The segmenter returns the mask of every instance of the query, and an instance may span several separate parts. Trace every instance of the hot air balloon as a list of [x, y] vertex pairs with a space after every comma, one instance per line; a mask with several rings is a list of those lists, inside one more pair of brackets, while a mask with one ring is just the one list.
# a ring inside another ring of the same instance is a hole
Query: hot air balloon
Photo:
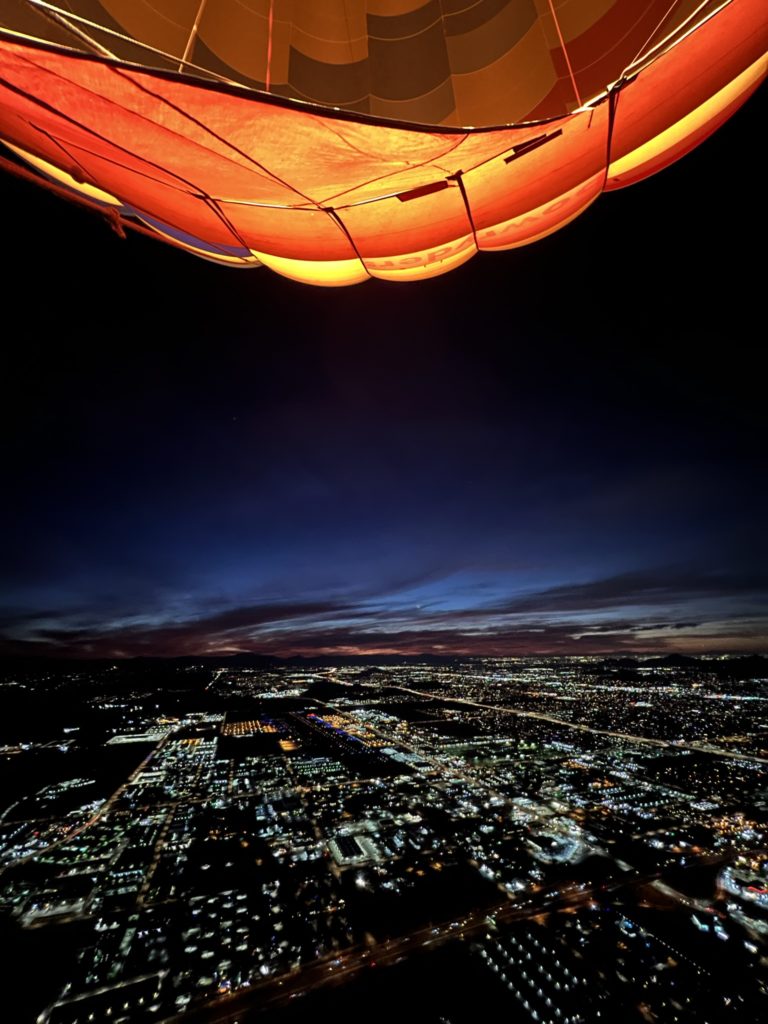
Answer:
[[768, 5], [765, 0], [62, 0], [2, 0], [0, 7], [0, 139], [7, 150], [2, 166], [105, 213], [119, 231], [130, 226], [216, 262], [238, 267], [266, 266], [293, 279], [324, 285], [346, 285], [372, 278], [409, 282], [447, 272], [480, 251], [506, 250], [538, 240], [570, 222], [603, 192], [637, 182], [681, 157], [723, 123], [758, 86], [767, 69]]

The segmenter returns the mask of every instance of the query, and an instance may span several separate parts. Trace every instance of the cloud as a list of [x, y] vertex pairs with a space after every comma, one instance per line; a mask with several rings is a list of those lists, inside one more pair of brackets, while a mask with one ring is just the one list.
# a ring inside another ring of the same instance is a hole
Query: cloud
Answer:
[[[0, 624], [0, 649], [8, 653], [46, 653], [67, 656], [114, 656], [206, 654], [245, 651], [279, 655], [343, 653], [405, 653], [437, 652], [462, 654], [597, 653], [626, 650], [715, 649], [767, 648], [768, 581], [756, 573], [703, 572], [691, 569], [666, 568], [658, 570], [629, 572], [582, 583], [560, 585], [503, 601], [478, 606], [465, 591], [451, 592], [451, 580], [445, 578], [443, 596], [459, 606], [446, 608], [440, 599], [415, 607], [401, 601], [402, 592], [415, 582], [440, 580], [435, 574], [390, 582], [390, 587], [321, 600], [275, 600], [163, 617], [134, 613], [108, 619], [84, 612], [27, 616], [11, 613]], [[755, 615], [762, 599], [766, 612]]]
[[299, 605], [288, 611], [284, 606], [269, 613], [260, 606], [255, 617], [252, 609], [237, 609], [215, 617], [150, 628], [136, 626], [122, 629], [44, 629], [18, 644], [5, 646], [8, 653], [47, 653], [65, 656], [107, 657], [153, 655], [209, 654], [248, 651], [279, 656], [374, 653], [451, 653], [471, 655], [505, 655], [595, 653], [668, 650], [683, 646], [689, 650], [765, 649], [768, 645], [768, 621], [761, 619], [704, 623], [639, 623], [631, 619], [589, 623], [588, 628], [577, 622], [552, 623], [542, 619], [520, 624], [501, 620], [470, 629], [456, 624], [455, 620], [428, 616], [423, 623], [387, 619], [378, 614], [339, 621], [339, 609], [329, 607], [322, 618], [318, 618], [316, 605], [308, 619]]
[[561, 585], [497, 605], [497, 609], [515, 613], [532, 612], [581, 612], [620, 607], [654, 606], [711, 598], [768, 596], [768, 574], [723, 572], [670, 567], [664, 567], [659, 569], [628, 572], [588, 582]]

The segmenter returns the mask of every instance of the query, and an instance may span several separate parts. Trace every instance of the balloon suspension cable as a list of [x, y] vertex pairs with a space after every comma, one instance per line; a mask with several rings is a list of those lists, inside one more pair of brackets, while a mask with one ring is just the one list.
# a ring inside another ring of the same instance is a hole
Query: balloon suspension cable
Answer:
[[110, 58], [116, 58], [116, 54], [96, 41], [81, 28], [71, 22], [64, 12], [50, 5], [39, 0], [26, 0], [39, 14], [76, 38], [99, 55]]
[[548, 0], [550, 11], [554, 22], [562, 52], [564, 57], [571, 82], [577, 102], [578, 107], [582, 107], [582, 102], [572, 66], [570, 61], [564, 39], [559, 24], [555, 10], [553, 0]]
[[[157, 241], [159, 237], [167, 244], [180, 251], [189, 252], [187, 248], [171, 236], [167, 235], [159, 236], [158, 231], [138, 221], [131, 215], [127, 216], [115, 207], [106, 207], [102, 204], [53, 181], [0, 154], [0, 170], [11, 174], [20, 179], [42, 187], [56, 196], [99, 215], [117, 236], [123, 240], [128, 237], [126, 229]], [[263, 264], [243, 261], [242, 265], [250, 269]]]
[[[703, 0], [678, 24], [672, 27], [666, 35], [652, 46], [650, 44], [661, 29], [669, 16], [678, 5], [681, 0], [677, 0], [666, 13], [642, 47], [623, 71], [622, 76], [626, 75], [637, 64], [648, 61], [652, 54], [661, 55], [685, 39], [693, 31], [731, 3], [734, 0], [724, 0], [716, 6], [712, 6], [713, 0]], [[704, 12], [700, 20], [695, 19]]]
[[[88, 33], [88, 29], [94, 30], [115, 40], [120, 44], [126, 44], [161, 58], [163, 63], [156, 65], [160, 69], [166, 64], [178, 67], [180, 61], [178, 54], [171, 54], [148, 43], [87, 19], [70, 11], [64, 11], [45, 0], [24, 0], [33, 8], [75, 36], [100, 55], [114, 60], [121, 61], [119, 53], [100, 44]], [[186, 69], [217, 82], [242, 87], [243, 83], [212, 70], [186, 59], [185, 64]]]
[[274, 0], [270, 0], [268, 19], [268, 32], [267, 51], [266, 68], [265, 91], [269, 93], [271, 82], [271, 68], [273, 37], [274, 11]]
[[[641, 56], [675, 9], [679, 4], [680, 0], [674, 0], [655, 27], [627, 66], [627, 68], [631, 67]], [[700, 4], [698, 10], [705, 5], [710, 0], [704, 0], [704, 3]]]

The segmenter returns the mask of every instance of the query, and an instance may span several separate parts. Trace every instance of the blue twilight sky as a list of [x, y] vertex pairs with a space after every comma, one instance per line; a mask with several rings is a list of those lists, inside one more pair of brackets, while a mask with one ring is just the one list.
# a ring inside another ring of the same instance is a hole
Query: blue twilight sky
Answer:
[[[759, 212], [711, 221], [701, 213], [713, 181], [728, 179], [730, 155], [755, 117], [749, 106], [706, 146], [650, 183], [606, 197], [568, 229], [530, 249], [477, 259], [447, 278], [412, 286], [371, 284], [344, 291], [308, 290], [267, 273], [225, 271], [135, 237], [123, 243], [94, 218], [12, 181], [0, 182], [19, 258], [8, 288], [27, 322], [4, 356], [0, 648], [4, 653], [104, 656], [253, 650], [268, 653], [714, 651], [768, 650], [768, 565], [765, 555], [766, 490], [764, 388], [748, 344], [763, 285], [742, 244]], [[67, 255], [32, 271], [43, 236], [69, 242]], [[743, 172], [743, 208], [762, 186]]]

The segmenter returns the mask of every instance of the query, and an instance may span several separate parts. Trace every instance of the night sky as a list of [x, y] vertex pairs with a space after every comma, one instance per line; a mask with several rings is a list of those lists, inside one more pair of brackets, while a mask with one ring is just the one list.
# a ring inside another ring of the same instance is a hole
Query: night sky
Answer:
[[764, 165], [755, 158], [755, 131], [765, 123], [765, 90], [703, 147], [649, 182], [604, 197], [571, 226], [533, 247], [477, 258], [446, 277], [408, 286], [373, 282], [342, 290], [321, 290], [288, 282], [269, 272], [225, 270], [135, 235], [122, 242], [99, 217], [7, 177], [0, 178], [5, 243], [0, 622], [1, 652], [82, 656], [159, 655], [253, 651], [272, 654], [702, 652], [768, 650], [768, 562], [766, 558], [766, 384], [758, 359], [767, 302], [763, 252], [766, 222]]

